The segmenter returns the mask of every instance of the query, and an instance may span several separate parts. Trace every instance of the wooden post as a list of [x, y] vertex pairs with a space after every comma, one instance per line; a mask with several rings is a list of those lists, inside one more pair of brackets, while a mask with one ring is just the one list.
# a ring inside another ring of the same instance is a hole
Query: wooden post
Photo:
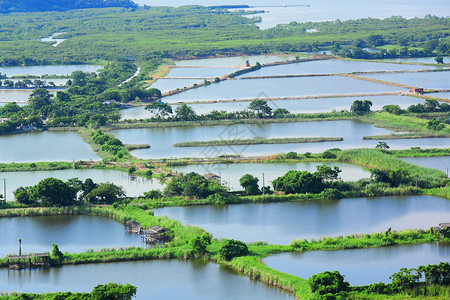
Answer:
[[21, 256], [21, 239], [19, 239], [19, 256]]

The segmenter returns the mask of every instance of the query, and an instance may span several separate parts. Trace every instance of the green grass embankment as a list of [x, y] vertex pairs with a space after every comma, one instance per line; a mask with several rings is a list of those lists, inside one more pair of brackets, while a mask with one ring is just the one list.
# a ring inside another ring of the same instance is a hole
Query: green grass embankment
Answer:
[[425, 182], [428, 182], [429, 187], [434, 187], [443, 185], [446, 179], [446, 174], [439, 170], [423, 167], [410, 163], [404, 161], [381, 151], [377, 149], [353, 149], [349, 150], [341, 151], [336, 152], [338, 159], [343, 162], [356, 164], [370, 168], [374, 168], [384, 170], [390, 170], [403, 169], [408, 171], [411, 176], [417, 176], [418, 180]]
[[450, 156], [450, 148], [432, 148], [428, 149], [412, 148], [413, 149], [397, 150], [389, 150], [388, 153], [396, 157], [435, 157]]
[[365, 136], [364, 135], [363, 140], [384, 140], [403, 139], [407, 139], [428, 138], [450, 138], [450, 134], [442, 134], [431, 132], [411, 132], [413, 133], [393, 134], [383, 135]]
[[78, 131], [83, 141], [87, 143], [95, 153], [103, 159], [104, 158], [113, 158], [114, 156], [110, 153], [106, 151], [102, 151], [101, 149], [101, 145], [98, 144], [94, 142], [92, 135], [93, 131], [87, 128], [80, 128]]
[[43, 171], [58, 170], [69, 169], [74, 168], [73, 162], [32, 162], [30, 163], [0, 163], [0, 172], [9, 172], [32, 171]]
[[307, 143], [324, 142], [337, 141], [341, 141], [344, 139], [341, 137], [300, 137], [298, 138], [280, 138], [266, 139], [262, 138], [246, 139], [222, 140], [198, 141], [181, 142], [174, 144], [174, 147], [197, 147], [214, 146], [237, 145], [244, 145], [267, 144], [277, 144], [300, 143]]
[[396, 131], [405, 131], [422, 132], [426, 132], [432, 134], [443, 134], [450, 135], [450, 125], [446, 124], [444, 128], [438, 132], [432, 131], [428, 129], [427, 130], [428, 120], [415, 117], [417, 116], [400, 115], [396, 115], [385, 112], [375, 112], [377, 113], [372, 113], [359, 117], [360, 120], [366, 123], [373, 124], [374, 126], [381, 127], [391, 130]]

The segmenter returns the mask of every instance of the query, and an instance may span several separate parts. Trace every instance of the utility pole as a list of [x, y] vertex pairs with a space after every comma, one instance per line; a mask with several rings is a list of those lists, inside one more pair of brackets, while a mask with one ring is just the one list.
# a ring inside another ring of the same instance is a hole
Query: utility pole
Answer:
[[265, 179], [264, 172], [262, 173], [263, 179], [263, 185], [262, 189], [263, 193], [263, 198], [265, 195]]
[[4, 198], [4, 202], [8, 201], [7, 200], [7, 198], [6, 191], [7, 193], [6, 186], [6, 179], [5, 178], [3, 179], [4, 183], [4, 196], [3, 194]]

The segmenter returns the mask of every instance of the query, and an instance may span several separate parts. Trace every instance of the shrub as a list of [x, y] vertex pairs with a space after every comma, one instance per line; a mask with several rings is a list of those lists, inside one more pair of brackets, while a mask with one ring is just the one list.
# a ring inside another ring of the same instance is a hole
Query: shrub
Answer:
[[235, 240], [231, 239], [232, 240], [226, 240], [225, 244], [223, 245], [219, 251], [219, 255], [228, 261], [232, 260], [235, 257], [244, 256], [248, 254], [248, 248], [246, 244], [240, 241]]
[[336, 154], [335, 154], [329, 150], [325, 150], [327, 151], [323, 152], [322, 157], [326, 159], [334, 159], [336, 158]]
[[308, 280], [308, 284], [309, 283], [313, 292], [320, 295], [324, 295], [329, 293], [334, 294], [344, 291], [344, 292], [349, 290], [349, 282], [344, 281], [344, 277], [337, 271], [329, 272], [331, 271], [325, 271], [325, 272], [314, 275]]

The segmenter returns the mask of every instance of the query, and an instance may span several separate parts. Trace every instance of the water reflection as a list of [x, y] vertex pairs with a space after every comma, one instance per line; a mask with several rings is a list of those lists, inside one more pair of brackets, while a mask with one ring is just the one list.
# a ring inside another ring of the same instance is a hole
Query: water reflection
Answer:
[[316, 251], [300, 253], [287, 253], [275, 255], [265, 258], [266, 265], [277, 270], [307, 279], [313, 275], [325, 271], [329, 271], [338, 270], [351, 285], [362, 285], [380, 282], [391, 283], [389, 276], [400, 271], [401, 268], [415, 268], [420, 265], [437, 264], [443, 261], [447, 261], [450, 254], [450, 244], [439, 244], [406, 245], [364, 249], [341, 250], [335, 251]]
[[333, 236], [357, 233], [379, 232], [384, 231], [391, 227], [395, 230], [414, 228], [429, 228], [450, 219], [450, 202], [440, 198], [428, 196], [399, 196], [395, 197], [355, 198], [336, 200], [319, 200], [289, 203], [244, 204], [240, 205], [181, 207], [168, 207], [155, 210], [155, 215], [160, 216], [164, 215], [179, 220], [184, 224], [199, 226], [214, 234], [215, 238], [228, 237], [248, 242], [265, 241], [275, 244], [287, 244], [296, 238], [307, 239], [325, 236]]

